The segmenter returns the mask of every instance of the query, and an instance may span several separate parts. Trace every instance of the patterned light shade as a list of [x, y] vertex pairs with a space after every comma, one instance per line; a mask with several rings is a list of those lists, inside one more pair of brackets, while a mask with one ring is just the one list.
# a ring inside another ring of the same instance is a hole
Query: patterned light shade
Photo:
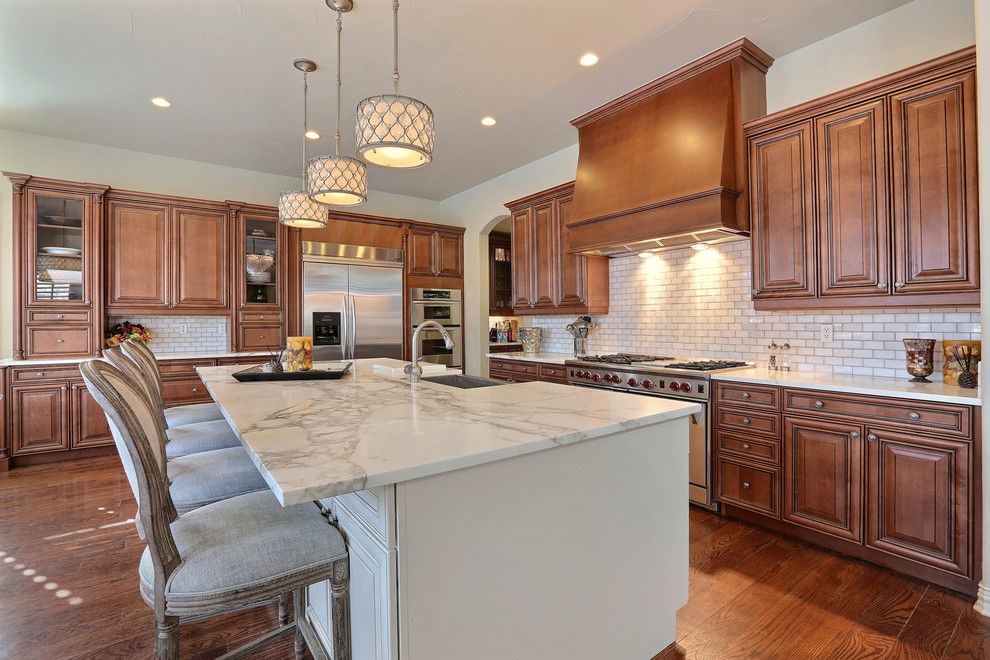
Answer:
[[311, 199], [319, 203], [336, 206], [354, 206], [366, 202], [368, 191], [367, 168], [364, 163], [354, 158], [339, 156], [320, 156], [310, 160], [307, 167], [308, 192]]
[[298, 228], [321, 228], [327, 225], [328, 219], [328, 207], [313, 201], [306, 192], [286, 191], [279, 194], [278, 203], [279, 221], [285, 225]]
[[429, 106], [411, 97], [393, 94], [386, 94], [363, 99], [357, 107], [356, 141], [357, 155], [369, 163], [380, 166], [398, 168], [413, 168], [425, 165], [432, 161], [434, 145], [434, 115]]

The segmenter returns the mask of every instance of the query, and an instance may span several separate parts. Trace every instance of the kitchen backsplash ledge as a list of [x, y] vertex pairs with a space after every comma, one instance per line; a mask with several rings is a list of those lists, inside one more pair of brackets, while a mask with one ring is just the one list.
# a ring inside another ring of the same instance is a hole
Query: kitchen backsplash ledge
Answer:
[[[230, 350], [228, 317], [210, 316], [131, 316], [129, 317], [110, 317], [108, 324], [108, 328], [125, 320], [143, 325], [152, 331], [153, 337], [149, 347], [156, 355], [166, 355], [193, 351], [200, 352], [225, 352]], [[185, 325], [185, 334], [180, 332]]]
[[[751, 298], [751, 259], [748, 239], [714, 245], [701, 252], [689, 248], [660, 252], [645, 260], [635, 255], [610, 259], [610, 314], [594, 317], [600, 328], [589, 338], [589, 353], [602, 353], [624, 351], [685, 356], [732, 358], [765, 363], [768, 353], [766, 346], [772, 341], [790, 343], [789, 360], [795, 369], [890, 377], [906, 377], [903, 339], [910, 336], [937, 339], [935, 372], [931, 379], [941, 379], [941, 339], [981, 339], [978, 308], [887, 308], [784, 313], [755, 311]], [[573, 319], [558, 316], [529, 316], [525, 324], [545, 328], [544, 352], [572, 352], [573, 340], [563, 327]], [[820, 341], [820, 325], [833, 325], [833, 342]]]

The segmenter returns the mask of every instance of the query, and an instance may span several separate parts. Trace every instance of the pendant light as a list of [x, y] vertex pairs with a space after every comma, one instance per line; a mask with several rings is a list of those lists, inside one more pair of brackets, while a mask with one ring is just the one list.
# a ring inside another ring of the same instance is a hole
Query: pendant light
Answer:
[[398, 57], [398, 0], [393, 0], [393, 73], [394, 93], [368, 97], [357, 105], [356, 146], [358, 156], [371, 164], [396, 168], [413, 168], [425, 165], [432, 161], [434, 145], [434, 114], [430, 107], [418, 100], [398, 93], [399, 78]]
[[367, 166], [358, 159], [340, 155], [341, 134], [340, 127], [341, 89], [342, 85], [341, 70], [341, 50], [342, 12], [351, 10], [353, 4], [349, 1], [345, 3], [338, 0], [327, 0], [327, 4], [337, 12], [337, 114], [335, 138], [335, 155], [317, 157], [309, 161], [307, 169], [309, 179], [308, 193], [315, 202], [336, 206], [355, 206], [367, 201], [368, 184], [367, 179]]
[[308, 195], [306, 181], [307, 175], [306, 171], [307, 147], [305, 133], [308, 129], [308, 73], [315, 71], [318, 67], [313, 61], [306, 59], [298, 59], [293, 62], [294, 67], [303, 73], [304, 108], [303, 117], [303, 179], [304, 185], [302, 191], [288, 191], [280, 193], [278, 203], [279, 222], [290, 227], [303, 228], [322, 228], [328, 223], [328, 211], [327, 207], [312, 200]]

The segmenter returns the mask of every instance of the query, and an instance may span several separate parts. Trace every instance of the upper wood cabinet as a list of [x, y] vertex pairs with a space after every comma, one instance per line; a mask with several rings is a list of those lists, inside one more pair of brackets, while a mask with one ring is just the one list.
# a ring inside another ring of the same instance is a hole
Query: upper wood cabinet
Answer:
[[283, 347], [287, 329], [288, 283], [288, 228], [278, 222], [277, 211], [271, 208], [230, 202], [229, 206], [235, 238], [232, 283], [234, 308], [231, 317], [231, 350], [263, 350]]
[[230, 292], [231, 236], [228, 209], [218, 204], [193, 205], [190, 200], [174, 199], [141, 193], [111, 192], [108, 196], [107, 231], [107, 313], [111, 315], [179, 313], [184, 314], [216, 314], [230, 311]]
[[826, 298], [828, 307], [978, 305], [979, 277], [974, 50], [970, 48], [746, 124], [749, 144], [753, 265], [753, 297], [757, 309], [821, 308]]
[[572, 209], [574, 184], [571, 182], [507, 204], [512, 220], [512, 273], [513, 313], [518, 315], [555, 314], [591, 314], [608, 313], [608, 258], [567, 253], [567, 231], [566, 222]]
[[489, 237], [489, 315], [510, 315], [512, 311], [512, 264], [511, 235], [502, 233], [492, 233]]
[[415, 227], [410, 227], [407, 233], [407, 275], [415, 276], [463, 278], [463, 232], [453, 232]]

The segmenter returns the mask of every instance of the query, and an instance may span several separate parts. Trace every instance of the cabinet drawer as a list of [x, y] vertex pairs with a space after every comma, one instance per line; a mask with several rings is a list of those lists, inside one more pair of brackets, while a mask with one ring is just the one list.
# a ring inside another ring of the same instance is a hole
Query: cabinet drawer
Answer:
[[541, 379], [557, 381], [567, 383], [567, 368], [561, 365], [544, 364], [540, 363], [539, 366], [539, 374]]
[[269, 361], [269, 356], [256, 355], [258, 356], [244, 356], [220, 358], [216, 361], [219, 366], [236, 365], [258, 365]]
[[80, 373], [78, 367], [74, 365], [41, 365], [41, 366], [29, 368], [14, 368], [10, 370], [12, 383], [19, 383], [35, 381], [74, 380], [80, 380]]
[[780, 403], [779, 388], [772, 386], [765, 386], [742, 383], [718, 382], [716, 398], [717, 403], [732, 405], [743, 405], [746, 409], [755, 408], [774, 411], [779, 410]]
[[273, 325], [271, 326], [240, 326], [239, 331], [240, 335], [238, 347], [244, 350], [255, 350], [278, 349], [283, 348], [285, 343], [282, 334], [282, 325]]
[[508, 372], [518, 374], [537, 376], [539, 375], [539, 364], [532, 362], [526, 362], [515, 360], [510, 360], [490, 359], [490, 370], [495, 370]]
[[159, 360], [159, 369], [164, 379], [174, 378], [183, 379], [198, 378], [195, 371], [197, 367], [206, 367], [215, 365], [214, 360], [208, 359], [202, 359], [198, 360]]
[[243, 323], [264, 323], [271, 324], [275, 323], [282, 324], [282, 312], [279, 310], [259, 312], [240, 312], [240, 321]]
[[817, 415], [829, 415], [867, 421], [900, 428], [929, 431], [938, 431], [947, 435], [966, 438], [971, 437], [971, 408], [967, 406], [923, 402], [854, 395], [847, 395], [801, 390], [785, 389], [784, 394], [784, 411], [799, 413], [813, 412]]
[[70, 323], [89, 323], [91, 319], [90, 310], [60, 311], [38, 310], [28, 310], [27, 323], [57, 323], [61, 322]]
[[779, 518], [779, 471], [719, 457], [717, 464], [718, 499], [723, 502], [777, 518]]
[[489, 377], [493, 379], [504, 380], [514, 382], [530, 382], [539, 380], [538, 375], [532, 375], [501, 371], [490, 371]]
[[88, 326], [84, 327], [27, 327], [27, 344], [26, 355], [31, 356], [85, 355], [89, 353], [92, 345], [92, 328]]
[[212, 401], [205, 386], [198, 378], [193, 379], [184, 379], [164, 380], [162, 390], [165, 406]]
[[719, 429], [731, 429], [749, 434], [765, 435], [779, 438], [780, 432], [780, 416], [776, 414], [726, 408], [719, 406], [717, 412], [717, 418], [716, 422]]
[[734, 454], [752, 461], [765, 462], [778, 467], [780, 459], [780, 442], [772, 439], [749, 437], [729, 432], [719, 431], [716, 437], [718, 453]]
[[345, 509], [375, 532], [383, 544], [389, 545], [388, 520], [388, 513], [393, 507], [393, 486], [368, 489], [344, 494], [335, 498], [337, 506]]

